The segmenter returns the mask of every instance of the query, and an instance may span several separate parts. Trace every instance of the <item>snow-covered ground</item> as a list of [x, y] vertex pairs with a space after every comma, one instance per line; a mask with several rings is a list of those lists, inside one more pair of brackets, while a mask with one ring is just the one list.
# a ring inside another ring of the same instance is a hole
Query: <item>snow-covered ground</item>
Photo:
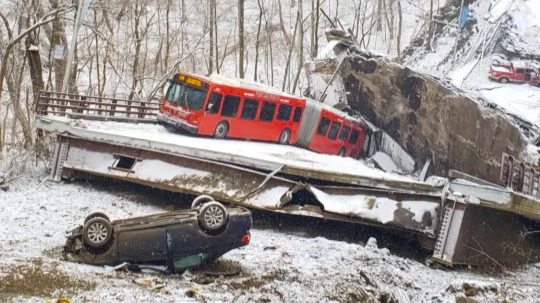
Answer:
[[[479, 302], [538, 302], [540, 298], [540, 263], [498, 274], [481, 274], [465, 268], [449, 270], [433, 269], [425, 265], [418, 248], [395, 236], [389, 236], [379, 231], [352, 225], [297, 217], [272, 215], [263, 219], [258, 212], [255, 217], [255, 227], [252, 231], [252, 242], [249, 246], [229, 252], [216, 265], [182, 274], [170, 275], [113, 271], [107, 268], [73, 263], [62, 260], [61, 253], [65, 231], [81, 223], [82, 219], [93, 210], [104, 210], [114, 219], [147, 214], [186, 207], [190, 202], [187, 197], [127, 184], [108, 181], [84, 181], [69, 183], [42, 182], [47, 175], [46, 170], [38, 167], [21, 172], [20, 177], [9, 183], [9, 189], [0, 192], [0, 229], [3, 235], [0, 250], [0, 301], [23, 302], [41, 302], [64, 296], [76, 302], [187, 302], [192, 301], [215, 302], [453, 302], [466, 294]], [[391, 250], [377, 246], [375, 238], [366, 241], [371, 235], [391, 243], [390, 247], [400, 247]], [[232, 270], [240, 273], [229, 276], [214, 276], [207, 273]], [[400, 251], [413, 256], [408, 258], [395, 255]]]

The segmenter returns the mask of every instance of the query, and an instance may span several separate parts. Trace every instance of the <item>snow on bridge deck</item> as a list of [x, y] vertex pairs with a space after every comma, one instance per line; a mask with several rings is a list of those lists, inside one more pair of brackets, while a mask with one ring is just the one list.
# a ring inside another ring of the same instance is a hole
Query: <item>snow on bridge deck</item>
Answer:
[[285, 165], [281, 172], [333, 181], [386, 188], [390, 185], [399, 187], [430, 192], [436, 196], [440, 188], [435, 188], [431, 185], [408, 176], [403, 176], [384, 172], [378, 169], [367, 166], [364, 162], [355, 159], [316, 153], [299, 147], [270, 143], [236, 140], [223, 140], [211, 138], [199, 137], [169, 132], [165, 127], [155, 124], [84, 120], [85, 119], [74, 120], [70, 118], [55, 116], [38, 117], [37, 122], [38, 128], [59, 133], [67, 133], [74, 136], [88, 139], [115, 143], [181, 154], [242, 165], [258, 169], [272, 171]]

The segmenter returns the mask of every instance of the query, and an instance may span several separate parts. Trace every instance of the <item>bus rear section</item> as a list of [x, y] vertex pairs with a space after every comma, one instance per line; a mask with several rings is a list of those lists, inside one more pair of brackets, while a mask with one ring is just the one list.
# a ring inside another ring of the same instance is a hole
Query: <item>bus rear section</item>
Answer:
[[330, 154], [358, 158], [361, 156], [365, 137], [365, 131], [363, 126], [358, 122], [343, 114], [340, 114], [334, 110], [331, 110], [325, 106], [312, 100], [307, 100], [304, 119], [299, 132], [299, 136], [298, 145], [320, 153]]
[[160, 111], [156, 119], [163, 124], [172, 126], [179, 129], [187, 131], [193, 134], [199, 134], [200, 125], [204, 115], [204, 108], [208, 95], [209, 83], [201, 79], [190, 75], [178, 74], [171, 79], [169, 87], [165, 96], [162, 100], [160, 106]]

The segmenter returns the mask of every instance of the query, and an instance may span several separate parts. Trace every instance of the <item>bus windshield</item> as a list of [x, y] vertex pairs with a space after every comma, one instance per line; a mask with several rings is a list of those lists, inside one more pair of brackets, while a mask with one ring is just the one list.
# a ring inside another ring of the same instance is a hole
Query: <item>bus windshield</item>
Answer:
[[166, 96], [166, 99], [171, 102], [176, 103], [180, 106], [193, 110], [202, 110], [208, 91], [207, 89], [197, 88], [191, 86], [185, 83], [179, 83], [173, 82], [168, 89]]

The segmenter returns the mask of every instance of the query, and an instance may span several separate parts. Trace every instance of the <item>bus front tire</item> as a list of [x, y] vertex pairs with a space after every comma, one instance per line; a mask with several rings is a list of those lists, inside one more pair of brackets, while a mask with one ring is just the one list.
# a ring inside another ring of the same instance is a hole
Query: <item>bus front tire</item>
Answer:
[[228, 123], [224, 121], [221, 121], [216, 127], [214, 134], [214, 137], [220, 139], [222, 139], [226, 138], [228, 133], [229, 129]]
[[343, 146], [342, 148], [340, 148], [337, 155], [343, 157], [345, 156], [346, 150]]
[[284, 129], [281, 133], [278, 140], [279, 143], [282, 144], [288, 145], [290, 142], [290, 136], [291, 138], [290, 130], [288, 129]]

